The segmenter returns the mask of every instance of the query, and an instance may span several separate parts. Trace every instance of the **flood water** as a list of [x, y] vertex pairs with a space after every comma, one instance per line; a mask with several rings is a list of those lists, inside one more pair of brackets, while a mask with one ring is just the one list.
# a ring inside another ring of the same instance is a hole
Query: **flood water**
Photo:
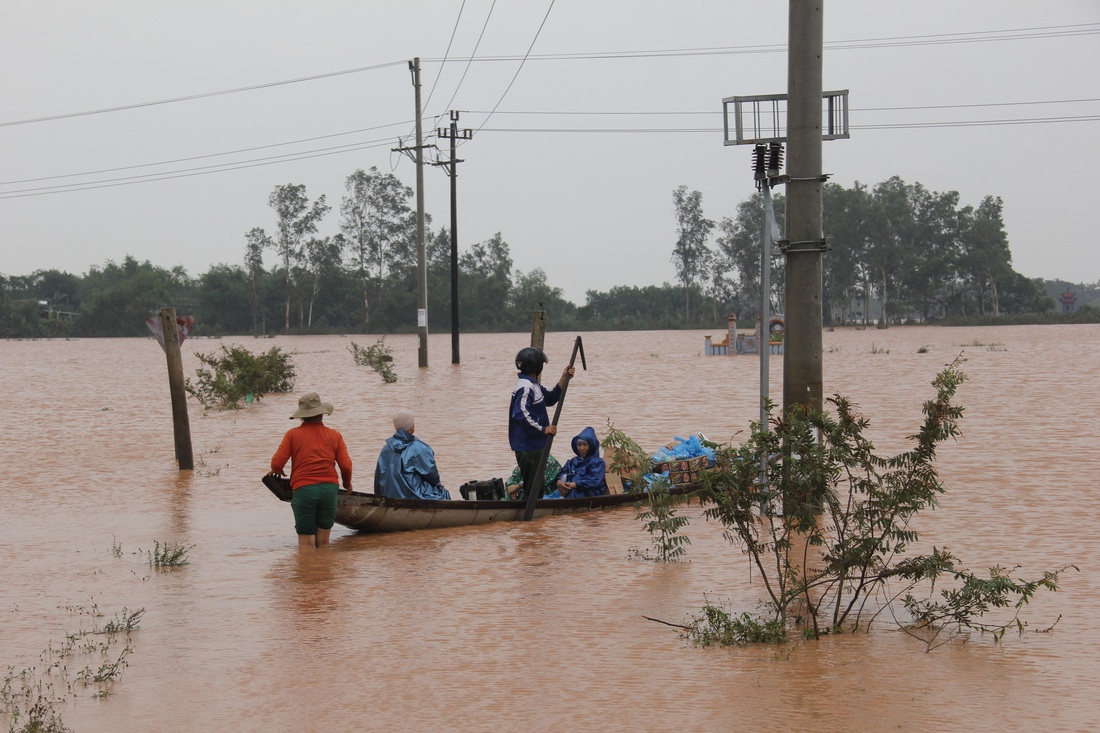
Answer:
[[[302, 392], [316, 390], [337, 409], [325, 422], [343, 432], [355, 464], [355, 488], [369, 490], [375, 458], [397, 409], [415, 410], [418, 435], [435, 448], [444, 482], [454, 493], [467, 480], [507, 475], [514, 465], [506, 438], [506, 406], [515, 377], [510, 361], [527, 334], [464, 335], [461, 366], [452, 366], [449, 334], [430, 336], [428, 370], [417, 369], [416, 336], [387, 337], [400, 381], [390, 385], [351, 359], [348, 344], [372, 345], [376, 336], [189, 339], [182, 347], [188, 376], [200, 365], [193, 355], [240, 343], [254, 352], [276, 346], [294, 353], [298, 376], [294, 394], [268, 396], [240, 411], [205, 414], [193, 401], [189, 415], [197, 469], [180, 473], [175, 465], [165, 355], [153, 340], [0, 341], [3, 483], [0, 499], [1, 578], [0, 664], [44, 674], [43, 651], [93, 622], [78, 610], [97, 607], [107, 620], [124, 609], [145, 609], [125, 670], [104, 699], [85, 689], [60, 707], [66, 724], [80, 733], [127, 731], [444, 731], [1091, 730], [1096, 724], [1100, 651], [1089, 629], [1100, 608], [1099, 451], [1095, 443], [1100, 401], [1100, 325], [945, 329], [922, 327], [824, 333], [824, 392], [849, 395], [871, 419], [877, 449], [897, 453], [917, 429], [934, 374], [963, 351], [968, 379], [956, 397], [966, 408], [960, 440], [941, 447], [939, 468], [949, 491], [937, 511], [918, 519], [924, 546], [947, 546], [973, 569], [1018, 565], [1025, 576], [1076, 563], [1057, 594], [1041, 592], [1027, 610], [1028, 632], [999, 642], [979, 636], [932, 651], [891, 627], [783, 647], [695, 648], [646, 616], [682, 623], [708, 599], [750, 612], [764, 596], [741, 553], [700, 517], [690, 526], [687, 562], [661, 564], [630, 558], [650, 541], [631, 509], [465, 529], [364, 536], [336, 527], [331, 551], [298, 553], [290, 509], [259, 483]], [[583, 333], [588, 368], [571, 383], [559, 423], [564, 437], [592, 424], [602, 436], [609, 418], [650, 452], [677, 436], [700, 432], [717, 441], [740, 440], [757, 413], [757, 358], [702, 356], [703, 332]], [[158, 543], [193, 545], [186, 567], [154, 572], [146, 554]], [[548, 378], [560, 374], [575, 334], [547, 334]], [[782, 396], [782, 359], [772, 358], [772, 396]], [[66, 659], [67, 673], [101, 659], [87, 652]], [[562, 439], [553, 452], [564, 462], [569, 445]]]

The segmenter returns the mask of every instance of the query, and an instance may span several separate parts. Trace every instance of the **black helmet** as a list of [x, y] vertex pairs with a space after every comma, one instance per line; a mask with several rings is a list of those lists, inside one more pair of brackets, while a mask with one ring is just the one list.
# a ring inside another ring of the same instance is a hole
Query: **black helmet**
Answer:
[[543, 364], [548, 363], [548, 359], [541, 349], [534, 347], [527, 347], [520, 350], [517, 354], [515, 360], [515, 364], [518, 371], [525, 373], [536, 375], [541, 374]]

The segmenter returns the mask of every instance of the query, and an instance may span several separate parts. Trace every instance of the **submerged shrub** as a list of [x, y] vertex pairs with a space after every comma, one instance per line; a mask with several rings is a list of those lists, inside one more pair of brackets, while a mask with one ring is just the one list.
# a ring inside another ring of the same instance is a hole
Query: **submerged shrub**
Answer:
[[184, 388], [207, 409], [239, 409], [242, 402], [250, 399], [258, 401], [264, 394], [290, 392], [294, 387], [295, 369], [291, 355], [275, 347], [265, 353], [254, 354], [239, 346], [222, 346], [220, 353], [204, 354], [196, 352], [196, 357], [207, 367], [197, 369], [195, 382], [187, 378]]
[[364, 348], [353, 341], [348, 347], [348, 351], [352, 354], [355, 363], [360, 366], [368, 366], [378, 373], [386, 383], [393, 383], [398, 379], [392, 368], [393, 359], [391, 350], [384, 343], [384, 336], [370, 347]]

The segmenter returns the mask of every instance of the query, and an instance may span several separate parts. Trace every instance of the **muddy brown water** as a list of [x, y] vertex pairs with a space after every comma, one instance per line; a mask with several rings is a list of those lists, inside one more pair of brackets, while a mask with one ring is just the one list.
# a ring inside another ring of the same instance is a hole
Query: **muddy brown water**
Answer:
[[[974, 569], [1018, 564], [1027, 576], [1075, 562], [1059, 593], [1041, 593], [1028, 609], [1029, 632], [997, 643], [981, 635], [931, 652], [884, 622], [871, 631], [782, 648], [699, 649], [643, 615], [682, 623], [709, 598], [750, 612], [763, 597], [742, 554], [700, 517], [691, 525], [688, 563], [659, 564], [629, 558], [650, 542], [631, 509], [523, 523], [378, 536], [335, 530], [331, 552], [297, 552], [290, 510], [258, 483], [301, 392], [317, 390], [338, 409], [327, 422], [345, 434], [355, 465], [355, 484], [366, 490], [393, 411], [407, 407], [417, 413], [417, 434], [435, 447], [444, 483], [455, 492], [465, 480], [507, 475], [514, 464], [506, 440], [506, 406], [514, 378], [510, 360], [525, 334], [463, 336], [463, 365], [452, 367], [448, 334], [430, 336], [428, 370], [417, 369], [416, 336], [388, 337], [400, 381], [390, 386], [351, 360], [348, 344], [371, 345], [376, 337], [290, 337], [186, 341], [182, 350], [188, 375], [199, 365], [193, 355], [236, 342], [256, 351], [276, 346], [294, 353], [299, 375], [294, 394], [269, 396], [241, 411], [206, 414], [190, 405], [196, 471], [176, 469], [164, 354], [152, 340], [0, 341], [3, 479], [0, 506], [3, 590], [0, 605], [0, 662], [16, 671], [45, 668], [41, 653], [90, 621], [73, 609], [97, 607], [108, 618], [124, 609], [146, 609], [123, 674], [103, 700], [84, 691], [58, 709], [75, 731], [430, 731], [1089, 730], [1095, 728], [1100, 652], [1090, 628], [1100, 610], [1098, 512], [1100, 325], [947, 329], [922, 327], [824, 333], [825, 390], [851, 396], [871, 418], [877, 448], [897, 452], [917, 428], [933, 375], [962, 351], [968, 378], [956, 399], [966, 407], [961, 440], [941, 448], [940, 470], [949, 490], [939, 510], [918, 520], [924, 545], [948, 546]], [[609, 419], [649, 450], [695, 431], [717, 440], [737, 440], [757, 413], [758, 363], [754, 357], [702, 357], [703, 332], [584, 333], [589, 370], [572, 382], [561, 418], [562, 436], [592, 425], [602, 434]], [[193, 545], [187, 567], [155, 573], [145, 554], [158, 543]], [[558, 375], [573, 343], [573, 334], [549, 334], [547, 375]], [[772, 359], [772, 395], [782, 395], [782, 362]], [[65, 661], [73, 670], [97, 658], [79, 656]]]

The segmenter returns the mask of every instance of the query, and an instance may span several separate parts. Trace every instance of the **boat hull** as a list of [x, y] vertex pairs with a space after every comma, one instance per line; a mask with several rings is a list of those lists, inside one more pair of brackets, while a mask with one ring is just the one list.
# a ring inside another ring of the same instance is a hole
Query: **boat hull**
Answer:
[[[483, 500], [432, 500], [398, 499], [357, 492], [339, 494], [336, 520], [338, 524], [362, 532], [375, 533], [408, 531], [483, 525], [492, 523], [523, 521], [527, 502], [516, 500], [493, 501]], [[572, 499], [542, 499], [536, 502], [533, 519], [551, 516], [574, 514], [605, 510], [646, 501], [646, 493], [622, 493], [595, 497]], [[265, 475], [264, 482], [272, 492], [283, 501], [290, 501], [289, 482]], [[701, 488], [700, 484], [678, 485], [671, 490], [675, 494], [689, 494]]]

